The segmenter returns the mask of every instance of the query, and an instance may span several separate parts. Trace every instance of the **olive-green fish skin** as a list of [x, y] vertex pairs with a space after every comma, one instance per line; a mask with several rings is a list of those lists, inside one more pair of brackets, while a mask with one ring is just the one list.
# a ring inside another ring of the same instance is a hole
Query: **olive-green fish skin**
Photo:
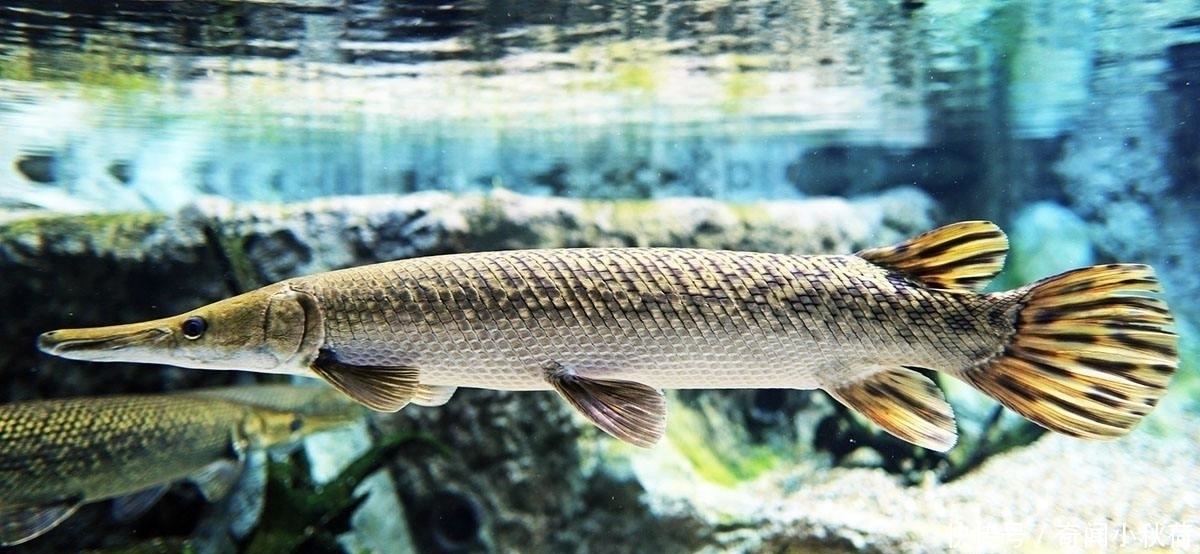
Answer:
[[239, 462], [249, 449], [269, 449], [291, 444], [308, 434], [344, 425], [361, 418], [363, 409], [329, 387], [259, 386], [206, 389], [166, 394], [124, 395], [31, 401], [0, 405], [0, 542], [20, 543], [53, 528], [29, 524], [25, 517], [45, 507], [59, 506], [65, 516], [81, 504], [123, 496], [196, 475], [216, 462]]
[[40, 504], [53, 501], [76, 500], [84, 502], [119, 496], [191, 475], [216, 460], [234, 458], [249, 442], [243, 428], [253, 413], [249, 407], [231, 402], [176, 395], [133, 395], [24, 402], [0, 406], [0, 506]]

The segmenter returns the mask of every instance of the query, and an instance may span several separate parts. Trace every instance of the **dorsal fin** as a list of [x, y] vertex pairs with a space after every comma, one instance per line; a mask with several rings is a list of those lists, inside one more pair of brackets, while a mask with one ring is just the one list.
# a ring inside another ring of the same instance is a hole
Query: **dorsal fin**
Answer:
[[856, 255], [877, 265], [897, 271], [934, 289], [957, 291], [979, 291], [1002, 269], [1008, 249], [1008, 241], [1002, 230], [993, 223], [986, 221], [966, 221], [943, 226], [893, 246], [873, 248], [860, 251]]

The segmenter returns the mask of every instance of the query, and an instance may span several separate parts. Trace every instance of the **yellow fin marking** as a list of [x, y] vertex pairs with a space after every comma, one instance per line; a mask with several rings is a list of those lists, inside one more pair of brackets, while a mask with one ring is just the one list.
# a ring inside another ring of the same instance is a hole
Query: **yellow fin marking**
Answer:
[[913, 370], [902, 368], [895, 368], [877, 373], [864, 380], [827, 390], [831, 396], [846, 406], [858, 412], [893, 435], [916, 445], [938, 451], [948, 451], [957, 441], [957, 431], [952, 408], [945, 399], [940, 389], [928, 378]]
[[856, 255], [875, 264], [901, 273], [934, 289], [957, 291], [980, 291], [1002, 269], [1008, 249], [1008, 240], [1000, 228], [988, 221], [966, 221], [943, 226], [893, 246], [873, 248], [860, 251]]
[[1174, 322], [1164, 301], [1154, 295], [1161, 292], [1152, 269], [1145, 265], [1115, 264], [1073, 270], [1044, 280], [1016, 291], [1024, 303], [1017, 315], [1015, 336], [1000, 355], [955, 374], [1026, 418], [1049, 429], [1069, 435], [1095, 439], [1108, 439], [1124, 435], [1155, 407], [1178, 366], [1177, 338], [1171, 328]]

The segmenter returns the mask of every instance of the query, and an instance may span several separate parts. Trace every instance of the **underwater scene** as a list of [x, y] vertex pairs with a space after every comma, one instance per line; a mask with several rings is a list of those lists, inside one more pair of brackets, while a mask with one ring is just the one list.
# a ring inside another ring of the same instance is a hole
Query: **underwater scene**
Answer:
[[323, 0], [3, 0], [0, 16], [0, 553], [855, 553], [1071, 553], [1200, 552], [1200, 66], [1200, 3], [1195, 0], [693, 0], [644, 2]]

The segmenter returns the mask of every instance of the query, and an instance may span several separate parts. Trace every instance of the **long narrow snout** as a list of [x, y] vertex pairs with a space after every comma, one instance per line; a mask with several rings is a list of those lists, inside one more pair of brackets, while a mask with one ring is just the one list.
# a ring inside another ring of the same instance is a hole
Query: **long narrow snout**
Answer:
[[315, 301], [306, 293], [294, 290], [285, 283], [266, 287], [204, 306], [181, 314], [143, 322], [92, 328], [66, 329], [47, 332], [38, 337], [37, 345], [44, 353], [76, 360], [164, 364], [178, 367], [223, 370], [245, 370], [272, 373], [311, 374], [308, 365], [322, 344], [321, 321]]
[[89, 361], [138, 361], [146, 352], [158, 350], [159, 344], [171, 338], [172, 330], [167, 320], [156, 320], [138, 323], [90, 328], [54, 330], [41, 334], [37, 341], [38, 348], [45, 353], [71, 359]]

